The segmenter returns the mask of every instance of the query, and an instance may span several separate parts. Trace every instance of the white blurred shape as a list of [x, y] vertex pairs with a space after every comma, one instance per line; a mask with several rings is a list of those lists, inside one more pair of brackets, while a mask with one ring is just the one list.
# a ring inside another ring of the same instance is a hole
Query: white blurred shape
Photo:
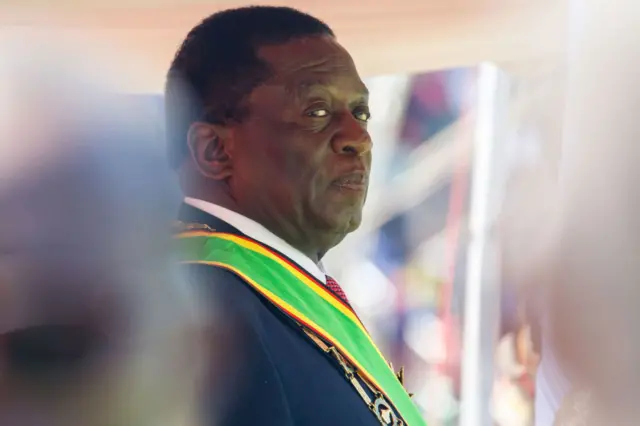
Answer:
[[490, 205], [491, 187], [495, 165], [493, 160], [496, 141], [496, 105], [500, 73], [494, 64], [486, 63], [481, 66], [478, 87], [478, 103], [473, 165], [472, 190], [469, 223], [470, 240], [468, 248], [467, 269], [465, 288], [465, 309], [463, 343], [462, 379], [462, 402], [463, 406], [460, 424], [464, 426], [486, 425], [486, 407], [483, 407], [482, 382], [482, 335], [481, 331], [482, 315], [482, 300], [483, 288], [489, 284], [485, 279], [487, 275], [485, 269], [489, 246]]
[[405, 331], [404, 338], [408, 346], [425, 361], [430, 364], [437, 364], [446, 361], [446, 351], [444, 335], [444, 324], [436, 316], [431, 313], [425, 313], [411, 319], [408, 324]]
[[413, 398], [416, 403], [425, 410], [428, 419], [436, 419], [444, 424], [448, 424], [456, 415], [459, 409], [459, 405], [454, 396], [453, 384], [450, 378], [432, 370], [423, 381], [424, 385], [416, 393]]
[[[90, 111], [95, 111], [97, 116], [101, 114], [107, 115], [105, 98], [114, 92], [105, 71], [107, 67], [99, 60], [100, 56], [90, 47], [57, 31], [14, 30], [9, 33], [0, 31], [0, 165], [0, 182], [20, 171], [32, 170], [34, 161], [39, 163], [49, 161], [61, 154], [61, 145], [71, 128], [80, 124], [87, 117], [91, 116]], [[32, 169], [26, 169], [25, 164], [29, 164]]]
[[372, 262], [365, 260], [346, 268], [342, 282], [343, 286], [347, 289], [350, 300], [357, 309], [371, 315], [390, 310], [393, 306], [396, 295], [396, 291], [393, 285], [389, 280]]

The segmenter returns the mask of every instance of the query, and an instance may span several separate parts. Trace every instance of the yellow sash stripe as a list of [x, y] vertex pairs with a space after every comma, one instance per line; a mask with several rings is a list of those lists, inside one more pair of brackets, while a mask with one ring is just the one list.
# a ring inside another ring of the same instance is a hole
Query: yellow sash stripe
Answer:
[[[176, 238], [185, 238], [201, 236], [210, 236], [214, 235], [219, 238], [231, 241], [246, 248], [275, 261], [286, 269], [316, 293], [346, 316], [358, 326], [373, 346], [382, 359], [387, 360], [372, 339], [354, 312], [341, 303], [323, 286], [318, 285], [316, 282], [290, 265], [287, 261], [271, 251], [252, 241], [232, 234], [203, 231], [200, 230], [196, 231], [189, 231], [182, 233], [176, 235]], [[389, 369], [395, 374], [389, 365]], [[238, 274], [239, 272], [234, 270]]]

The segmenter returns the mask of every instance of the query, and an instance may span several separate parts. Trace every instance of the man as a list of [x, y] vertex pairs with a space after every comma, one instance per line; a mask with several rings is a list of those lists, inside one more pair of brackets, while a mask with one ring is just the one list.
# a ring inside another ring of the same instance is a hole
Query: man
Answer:
[[170, 261], [170, 220], [175, 206], [170, 196], [169, 177], [157, 146], [157, 137], [143, 129], [136, 117], [121, 117], [106, 98], [86, 89], [95, 87], [95, 80], [71, 71], [59, 72], [58, 63], [69, 65], [64, 55], [45, 56], [54, 50], [36, 50], [36, 68], [28, 57], [4, 62], [12, 67], [0, 70], [11, 83], [2, 97], [9, 107], [0, 131], [0, 426], [132, 426], [198, 426], [198, 398], [205, 367], [202, 340], [205, 329], [204, 317], [198, 314], [197, 295], [180, 277]]
[[192, 279], [212, 291], [243, 349], [225, 373], [233, 392], [213, 393], [207, 403], [221, 409], [221, 425], [332, 425], [424, 424], [420, 414], [359, 321], [338, 285], [322, 271], [321, 258], [359, 225], [367, 192], [372, 143], [366, 127], [370, 117], [367, 91], [349, 54], [337, 41], [331, 29], [321, 21], [293, 9], [278, 7], [249, 7], [215, 13], [192, 30], [179, 50], [168, 74], [166, 101], [170, 156], [187, 197], [181, 215], [185, 232], [179, 236]]

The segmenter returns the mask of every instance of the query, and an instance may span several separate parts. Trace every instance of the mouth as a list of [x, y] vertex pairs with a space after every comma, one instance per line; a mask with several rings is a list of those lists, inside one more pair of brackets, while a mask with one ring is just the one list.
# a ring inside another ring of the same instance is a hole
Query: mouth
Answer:
[[348, 174], [344, 175], [332, 181], [332, 186], [340, 189], [349, 191], [362, 192], [366, 191], [368, 184], [368, 178], [364, 172], [355, 172]]

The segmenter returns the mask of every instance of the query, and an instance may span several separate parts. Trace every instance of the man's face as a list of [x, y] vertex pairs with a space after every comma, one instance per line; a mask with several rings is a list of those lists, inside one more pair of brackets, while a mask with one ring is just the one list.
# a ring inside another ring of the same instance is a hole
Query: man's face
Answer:
[[369, 118], [368, 93], [349, 54], [331, 37], [318, 36], [295, 40], [284, 44], [264, 47], [259, 50], [259, 55], [271, 68], [272, 74], [267, 81], [252, 92], [248, 100], [249, 114], [245, 121], [234, 129], [235, 148], [233, 162], [233, 173], [230, 183], [233, 195], [242, 203], [264, 210], [279, 223], [294, 227], [307, 233], [309, 238], [320, 238], [328, 246], [336, 245], [346, 234], [359, 227], [367, 191], [371, 160], [371, 140], [366, 128]]

